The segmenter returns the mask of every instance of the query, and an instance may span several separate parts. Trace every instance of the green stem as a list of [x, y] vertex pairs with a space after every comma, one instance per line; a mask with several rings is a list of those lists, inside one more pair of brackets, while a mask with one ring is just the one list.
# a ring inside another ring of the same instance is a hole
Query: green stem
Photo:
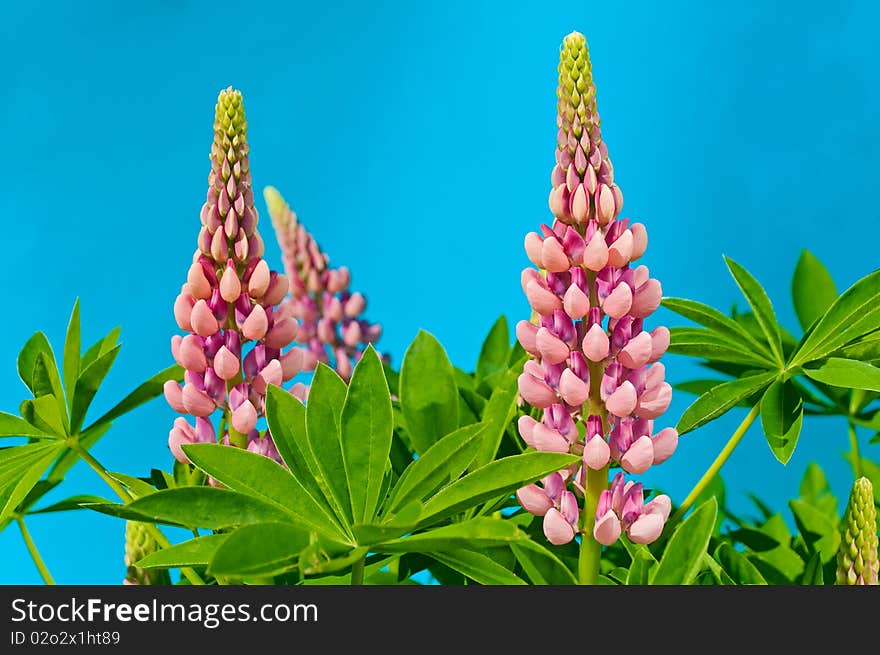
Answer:
[[699, 496], [713, 479], [733, 452], [759, 414], [760, 410], [760, 404], [756, 404], [734, 432], [724, 447], [669, 521], [666, 528], [669, 528], [681, 520]]
[[363, 585], [365, 566], [365, 557], [360, 557], [352, 564], [351, 571], [351, 586], [359, 585]]
[[580, 585], [596, 585], [598, 581], [602, 546], [593, 536], [596, 511], [601, 492], [608, 487], [608, 468], [607, 466], [598, 471], [587, 468], [584, 507], [581, 519], [582, 532], [578, 566], [578, 580]]
[[52, 585], [56, 584], [39, 552], [22, 517], [19, 516], [15, 519], [19, 526], [23, 539], [30, 554], [45, 584]]
[[[102, 464], [75, 440], [68, 440], [68, 446], [79, 454], [82, 459], [107, 483], [125, 504], [130, 503], [133, 499], [121, 484], [110, 475]], [[171, 543], [153, 523], [144, 522], [145, 528], [162, 549], [171, 547]], [[192, 568], [181, 567], [180, 572], [194, 585], [205, 585], [204, 581]]]

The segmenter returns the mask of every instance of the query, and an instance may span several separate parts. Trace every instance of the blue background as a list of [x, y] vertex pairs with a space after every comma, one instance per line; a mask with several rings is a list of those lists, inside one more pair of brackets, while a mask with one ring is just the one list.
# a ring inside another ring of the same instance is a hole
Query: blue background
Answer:
[[[721, 260], [722, 252], [743, 263], [764, 283], [785, 326], [797, 330], [790, 298], [790, 276], [801, 249], [807, 247], [829, 266], [841, 290], [877, 266], [876, 162], [880, 152], [877, 2], [591, 3], [461, 2], [437, 3], [204, 3], [26, 2], [6, 6], [2, 25], [0, 201], [6, 276], [1, 290], [6, 311], [0, 343], [0, 410], [14, 412], [27, 392], [16, 376], [15, 359], [21, 344], [38, 328], [60, 345], [74, 297], [81, 297], [85, 345], [121, 324], [123, 351], [93, 407], [94, 416], [171, 361], [172, 307], [195, 246], [207, 175], [216, 92], [232, 83], [246, 95], [255, 186], [276, 185], [337, 265], [346, 264], [369, 301], [367, 316], [386, 327], [381, 345], [399, 366], [406, 346], [421, 327], [439, 336], [456, 364], [471, 369], [488, 326], [503, 312], [513, 323], [529, 314], [519, 283], [523, 235], [548, 220], [547, 197], [554, 153], [556, 68], [559, 42], [573, 28], [585, 33], [590, 44], [605, 137], [626, 202], [624, 214], [645, 222], [651, 235], [646, 261], [669, 295], [687, 296], [726, 310], [739, 296]], [[753, 491], [783, 510], [810, 459], [821, 460], [839, 497], [847, 493], [852, 474], [840, 454], [848, 447], [845, 426], [838, 420], [810, 420], [788, 467], [777, 464], [755, 426], [723, 471], [732, 508], [750, 511], [746, 492]], [[85, 512], [28, 521], [49, 567], [61, 583], [116, 583], [122, 580], [123, 522]], [[159, 399], [119, 421], [94, 453], [111, 469], [137, 474], [170, 464], [166, 435], [175, 414]], [[674, 459], [650, 472], [649, 480], [682, 499], [742, 417], [734, 414], [684, 438]], [[40, 582], [14, 525], [0, 536], [0, 583]], [[80, 463], [50, 499], [81, 492], [107, 493], [92, 471]], [[680, 357], [667, 357], [668, 377], [675, 382], [695, 376], [696, 366]], [[678, 393], [666, 418], [673, 425], [693, 397]], [[263, 211], [268, 258], [281, 263]], [[654, 317], [674, 325], [680, 321], [663, 311]]]

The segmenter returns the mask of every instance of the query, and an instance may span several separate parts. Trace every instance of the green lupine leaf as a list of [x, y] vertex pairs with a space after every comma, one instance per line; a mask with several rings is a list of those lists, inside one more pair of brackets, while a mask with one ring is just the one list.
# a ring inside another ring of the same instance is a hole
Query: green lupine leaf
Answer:
[[842, 347], [832, 354], [843, 358], [867, 362], [880, 363], [880, 331], [875, 331], [857, 340]]
[[806, 564], [800, 584], [805, 585], [824, 585], [824, 573], [822, 563], [822, 559], [819, 552], [815, 552], [810, 558]]
[[309, 402], [306, 408], [306, 421], [308, 441], [316, 463], [320, 471], [320, 476], [335, 501], [334, 506], [338, 508], [337, 516], [344, 525], [351, 525], [353, 518], [341, 443], [341, 416], [347, 390], [345, 382], [331, 369], [322, 363], [318, 363], [311, 385]]
[[227, 534], [212, 534], [198, 537], [154, 552], [139, 560], [135, 565], [140, 568], [153, 569], [202, 566], [207, 566], [211, 561], [219, 547], [231, 536]]
[[755, 318], [760, 326], [773, 355], [780, 366], [784, 361], [780, 330], [772, 304], [766, 292], [757, 280], [743, 267], [729, 257], [724, 257], [725, 261], [730, 272], [751, 308]]
[[[18, 459], [15, 466], [4, 466], [0, 473], [0, 524], [10, 517], [19, 505], [27, 496], [35, 486], [57, 455], [61, 448], [60, 444], [36, 444], [41, 450], [32, 450], [27, 458]], [[39, 453], [36, 457], [29, 456], [33, 453]]]
[[400, 376], [400, 401], [408, 432], [417, 453], [422, 454], [441, 437], [459, 428], [459, 403], [455, 373], [444, 349], [434, 336], [421, 330], [405, 353]]
[[387, 502], [387, 511], [392, 512], [413, 500], [422, 501], [444, 484], [456, 479], [469, 467], [479, 448], [481, 440], [485, 437], [487, 426], [480, 423], [463, 427], [437, 441], [420, 457], [408, 466], [395, 485]]
[[768, 583], [751, 561], [741, 553], [737, 551], [728, 543], [721, 543], [715, 551], [714, 557], [731, 579], [738, 585], [765, 585]]
[[157, 490], [153, 485], [139, 478], [125, 474], [116, 472], [110, 472], [109, 475], [124, 485], [133, 496], [135, 498], [142, 497], [156, 492]]
[[789, 504], [800, 532], [811, 551], [819, 553], [823, 563], [826, 564], [835, 558], [840, 542], [840, 536], [836, 517], [833, 519], [817, 508], [800, 499], [791, 499]]
[[91, 346], [82, 357], [80, 368], [81, 371], [87, 368], [102, 355], [104, 355], [117, 345], [118, 339], [121, 332], [121, 328], [117, 327], [112, 330], [104, 337]]
[[46, 395], [30, 400], [24, 401], [20, 408], [23, 417], [39, 429], [56, 438], [62, 439], [66, 438], [66, 428], [56, 400], [52, 395]]
[[33, 376], [33, 381], [36, 399], [43, 397], [52, 398], [57, 407], [57, 412], [63, 429], [62, 434], [67, 434], [69, 423], [66, 404], [64, 398], [64, 393], [54, 357], [52, 353], [41, 352], [36, 355]]
[[717, 501], [713, 498], [697, 507], [689, 517], [675, 529], [665, 549], [663, 556], [651, 575], [651, 585], [685, 585], [693, 583], [700, 571], [715, 524], [718, 508]]
[[[63, 451], [61, 455], [51, 469], [49, 473], [48, 479], [52, 481], [59, 481], [63, 479], [66, 473], [80, 458], [79, 454], [75, 451], [69, 448]], [[80, 434], [79, 439], [79, 443], [84, 449], [88, 450], [112, 427], [112, 423], [108, 421], [102, 424], [91, 427]]]
[[838, 292], [833, 279], [823, 264], [809, 250], [803, 250], [797, 263], [792, 282], [792, 294], [795, 310], [800, 324], [804, 331], [808, 330], [813, 323], [825, 313], [838, 297]]
[[730, 343], [739, 345], [749, 350], [756, 351], [766, 358], [770, 358], [772, 354], [768, 346], [755, 338], [739, 323], [710, 306], [692, 300], [680, 298], [664, 298], [662, 302], [663, 306], [691, 320], [712, 330], [719, 335], [727, 338]]
[[511, 550], [522, 567], [524, 572], [533, 584], [550, 585], [570, 585], [578, 583], [575, 576], [552, 551], [532, 539], [510, 543]]
[[87, 509], [86, 505], [95, 504], [111, 503], [108, 500], [99, 496], [88, 494], [83, 494], [79, 495], [75, 495], [58, 502], [42, 508], [28, 512], [30, 514], [38, 514]]
[[309, 492], [311, 496], [317, 500], [323, 499], [334, 515], [343, 516], [341, 507], [335, 504], [335, 498], [321, 475], [320, 467], [311, 448], [308, 438], [306, 423], [306, 409], [302, 402], [280, 387], [271, 384], [267, 389], [266, 406], [266, 419], [275, 444], [282, 458], [294, 477], [298, 479]]
[[34, 395], [35, 397], [43, 394], [38, 394], [34, 382], [34, 371], [39, 353], [43, 353], [54, 359], [51, 346], [46, 335], [42, 332], [35, 332], [28, 340], [21, 349], [17, 359], [17, 366], [20, 378]]
[[221, 530], [246, 524], [277, 521], [284, 522], [290, 520], [290, 515], [276, 506], [241, 493], [205, 486], [194, 486], [162, 490], [131, 502], [127, 505], [113, 504], [102, 504], [88, 505], [89, 509], [121, 518], [132, 520], [214, 530]]
[[480, 444], [478, 452], [471, 465], [472, 470], [485, 465], [494, 460], [498, 452], [502, 438], [516, 411], [518, 394], [518, 373], [513, 370], [506, 370], [500, 378], [481, 416], [482, 422], [486, 427], [486, 433]]
[[480, 584], [485, 585], [522, 585], [527, 584], [523, 580], [485, 555], [470, 550], [462, 549], [463, 550], [430, 553], [434, 559]]
[[793, 366], [805, 364], [825, 357], [842, 347], [857, 340], [861, 337], [880, 328], [880, 269], [858, 281], [842, 294], [837, 299], [805, 336], [791, 360]]
[[778, 379], [766, 391], [761, 401], [761, 423], [769, 446], [775, 457], [783, 464], [787, 464], [796, 446], [802, 428], [803, 412], [803, 401], [797, 390], [791, 382]]
[[55, 435], [48, 434], [25, 420], [11, 414], [0, 412], [0, 438], [7, 437], [31, 437], [39, 439], [55, 439]]
[[872, 391], [880, 391], [880, 369], [864, 362], [834, 357], [830, 357], [817, 368], [803, 368], [803, 373], [808, 377], [819, 382], [833, 386], [851, 389], [860, 389]]
[[679, 421], [677, 429], [680, 435], [689, 432], [721, 416], [747, 398], [759, 392], [773, 381], [778, 374], [773, 371], [748, 376], [721, 384], [711, 389], [698, 398], [684, 413]]
[[320, 499], [314, 499], [296, 478], [270, 458], [244, 450], [219, 444], [186, 444], [183, 449], [189, 459], [199, 468], [234, 491], [242, 493], [270, 505], [287, 514], [287, 520], [309, 529], [336, 539], [345, 538], [345, 533]]
[[675, 327], [670, 330], [671, 340], [668, 352], [716, 361], [721, 361], [742, 364], [763, 369], [774, 365], [754, 350], [746, 350], [746, 346], [741, 346], [733, 342], [727, 337], [703, 328]]
[[379, 502], [381, 489], [392, 443], [392, 408], [389, 391], [380, 360], [374, 349], [368, 346], [354, 370], [348, 389], [341, 415], [341, 443], [354, 523], [368, 523], [375, 515]]
[[310, 541], [309, 533], [288, 523], [273, 522], [248, 525], [242, 526], [230, 534], [224, 542], [219, 545], [210, 561], [209, 570], [213, 575], [254, 576], [268, 576], [275, 575], [291, 570], [297, 566], [301, 551], [309, 545]]
[[122, 345], [118, 345], [100, 356], [80, 373], [75, 389], [71, 412], [71, 426], [73, 433], [78, 432], [82, 426], [88, 409], [98, 389], [110, 370]]
[[528, 540], [528, 535], [509, 522], [499, 519], [479, 517], [462, 522], [454, 523], [400, 539], [372, 546], [377, 551], [387, 553], [397, 553], [414, 552], [431, 553], [454, 550], [463, 548], [478, 549]]
[[579, 459], [574, 455], [540, 452], [527, 452], [522, 454], [499, 459], [463, 477], [444, 488], [431, 498], [425, 505], [421, 524], [425, 525], [442, 519], [496, 497], [504, 493], [512, 493], [517, 489], [572, 464]]
[[81, 348], [81, 339], [80, 320], [79, 299], [76, 298], [67, 329], [64, 348], [62, 368], [63, 380], [66, 392], [68, 407], [72, 409], [74, 393], [79, 371]]
[[493, 325], [482, 345], [476, 368], [476, 380], [482, 380], [494, 373], [507, 369], [507, 362], [510, 352], [510, 336], [506, 317], [501, 315]]

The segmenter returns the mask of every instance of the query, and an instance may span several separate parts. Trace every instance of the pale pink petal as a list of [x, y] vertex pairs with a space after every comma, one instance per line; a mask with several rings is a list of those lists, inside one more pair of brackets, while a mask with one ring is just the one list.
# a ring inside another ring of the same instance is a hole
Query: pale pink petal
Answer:
[[631, 288], [625, 282], [621, 282], [615, 288], [606, 298], [602, 304], [602, 308], [605, 313], [612, 318], [618, 319], [630, 312], [633, 301], [633, 296]]
[[568, 453], [570, 449], [570, 443], [561, 433], [548, 427], [542, 423], [537, 423], [534, 427], [532, 434], [535, 449], [544, 452]]
[[608, 510], [604, 515], [597, 519], [594, 526], [593, 535], [596, 540], [603, 545], [610, 546], [614, 544], [620, 536], [621, 532], [621, 526], [620, 521], [617, 516], [612, 510]]
[[538, 327], [530, 322], [525, 320], [520, 320], [515, 327], [517, 339], [525, 351], [536, 356], [538, 352], [536, 345], [535, 338]]
[[626, 367], [632, 370], [638, 369], [647, 364], [651, 357], [653, 346], [652, 336], [646, 332], [640, 332], [625, 345], [617, 355], [617, 360]]
[[541, 252], [542, 252], [542, 238], [535, 232], [530, 232], [526, 235], [524, 244], [526, 253], [530, 261], [539, 268], [544, 268]]
[[652, 278], [638, 288], [633, 296], [632, 305], [629, 311], [634, 318], [645, 318], [655, 311], [659, 306], [662, 299], [662, 288], [660, 282], [656, 279]]
[[540, 380], [531, 375], [524, 373], [519, 376], [518, 381], [519, 391], [524, 400], [535, 407], [544, 408], [557, 401], [557, 396], [554, 390], [547, 385], [543, 380]]
[[605, 404], [608, 411], [614, 415], [620, 417], [624, 417], [630, 415], [636, 407], [637, 401], [638, 400], [635, 388], [628, 380], [622, 383], [607, 399]]
[[549, 509], [544, 517], [543, 526], [544, 533], [549, 542], [554, 545], [563, 545], [572, 541], [574, 537], [574, 530], [571, 525], [556, 508]]
[[563, 299], [563, 306], [566, 313], [571, 318], [576, 320], [581, 318], [589, 312], [590, 305], [588, 296], [576, 285], [572, 284], [567, 290]]
[[677, 447], [679, 439], [677, 430], [671, 427], [667, 427], [662, 430], [653, 437], [654, 465], [660, 464], [667, 460], [675, 451]]
[[544, 287], [536, 281], [532, 280], [526, 286], [526, 295], [529, 302], [533, 309], [539, 313], [545, 315], [550, 315], [554, 311], [562, 308], [562, 304], [559, 298], [548, 289]]
[[670, 332], [665, 326], [659, 326], [651, 331], [652, 345], [652, 350], [649, 362], [656, 362], [665, 353], [669, 346], [671, 337]]
[[652, 419], [656, 418], [666, 411], [671, 401], [672, 391], [671, 387], [668, 383], [664, 382], [657, 387], [646, 390], [638, 400], [638, 404], [636, 408], [636, 412], [640, 417]]
[[563, 272], [569, 270], [570, 266], [570, 261], [558, 239], [554, 235], [544, 240], [542, 246], [541, 256], [544, 267], [547, 271], [557, 273]]
[[570, 353], [569, 347], [560, 339], [554, 335], [546, 327], [542, 327], [537, 330], [535, 342], [537, 349], [541, 355], [542, 359], [551, 364], [557, 364], [567, 359]]
[[587, 332], [583, 340], [582, 345], [583, 351], [586, 358], [593, 362], [597, 362], [601, 361], [607, 357], [609, 353], [610, 345], [609, 339], [607, 334], [600, 324], [595, 323]]
[[649, 544], [655, 541], [662, 533], [665, 521], [661, 515], [653, 513], [641, 515], [628, 529], [627, 534], [632, 542], [638, 544]]
[[531, 484], [516, 491], [516, 496], [524, 510], [536, 516], [544, 516], [553, 506], [552, 500], [547, 496], [546, 492], [535, 484]]
[[633, 245], [633, 236], [631, 231], [627, 229], [612, 243], [608, 250], [609, 255], [608, 259], [608, 263], [613, 266], [621, 268], [627, 265], [632, 257]]
[[635, 223], [629, 227], [633, 237], [632, 253], [630, 261], [638, 260], [645, 252], [648, 244], [648, 237], [646, 229], [644, 225], [640, 223]]
[[586, 466], [594, 470], [600, 470], [606, 466], [610, 459], [610, 448], [608, 443], [602, 436], [594, 435], [585, 445], [583, 456], [583, 460]]
[[630, 447], [622, 457], [620, 462], [623, 469], [628, 472], [634, 474], [641, 474], [648, 470], [654, 460], [654, 456], [653, 443], [650, 437], [643, 435], [633, 442]]
[[571, 371], [572, 370], [567, 368], [562, 372], [559, 384], [559, 393], [568, 404], [575, 406], [583, 404], [588, 399], [590, 390], [589, 385], [582, 380]]
[[607, 265], [609, 256], [608, 248], [604, 236], [600, 230], [597, 230], [589, 241], [583, 255], [583, 260], [585, 267], [593, 271], [598, 272]]

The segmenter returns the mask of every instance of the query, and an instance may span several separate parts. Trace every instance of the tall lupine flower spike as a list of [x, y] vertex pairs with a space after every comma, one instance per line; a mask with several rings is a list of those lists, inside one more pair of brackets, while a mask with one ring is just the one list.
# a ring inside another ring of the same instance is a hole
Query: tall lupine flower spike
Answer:
[[125, 556], [124, 561], [127, 568], [126, 575], [123, 584], [128, 585], [170, 585], [170, 579], [167, 570], [157, 569], [144, 569], [137, 567], [135, 563], [152, 553], [159, 550], [159, 546], [155, 540], [145, 528], [145, 524], [135, 521], [126, 521], [125, 540]]
[[872, 483], [866, 477], [861, 477], [853, 484], [842, 526], [842, 538], [837, 557], [837, 585], [877, 585], [880, 574], [880, 558], [878, 558], [878, 529], [876, 508], [874, 502]]
[[[664, 366], [658, 361], [669, 345], [670, 332], [664, 326], [647, 331], [644, 320], [661, 304], [661, 283], [650, 276], [646, 265], [632, 266], [647, 251], [646, 227], [618, 217], [624, 201], [601, 132], [586, 38], [575, 32], [564, 38], [559, 65], [557, 150], [549, 203], [556, 220], [525, 236], [526, 255], [544, 274], [529, 267], [522, 272], [522, 288], [534, 312], [534, 322], [520, 321], [515, 330], [519, 341], [530, 356], [518, 381], [521, 397], [543, 412], [540, 422], [527, 415], [519, 419], [519, 432], [528, 445], [542, 451], [580, 454], [581, 463], [518, 491], [519, 500], [526, 510], [544, 518], [544, 533], [553, 544], [569, 543], [580, 531], [590, 533], [599, 543], [611, 546], [624, 531], [634, 543], [650, 543], [660, 535], [670, 510], [670, 499], [662, 495], [645, 504], [642, 484], [624, 481], [624, 472], [637, 475], [666, 460], [677, 447], [678, 433], [671, 426], [655, 432], [654, 422], [671, 403], [671, 386], [664, 381]], [[622, 467], [608, 490], [608, 465]], [[583, 515], [579, 515], [576, 497], [585, 498]]]
[[364, 320], [361, 316], [366, 306], [366, 299], [360, 292], [349, 292], [350, 274], [346, 267], [329, 268], [329, 256], [322, 252], [315, 240], [299, 221], [282, 196], [275, 188], [270, 186], [264, 189], [264, 195], [282, 253], [285, 269], [290, 285], [290, 296], [282, 305], [282, 310], [302, 322], [296, 341], [306, 346], [303, 364], [304, 370], [313, 370], [318, 361], [333, 365], [343, 379], [348, 380], [367, 345], [375, 343], [381, 335], [381, 326]]
[[[187, 443], [220, 441], [280, 459], [268, 433], [262, 436], [256, 428], [259, 418], [264, 415], [267, 385], [279, 385], [295, 376], [302, 368], [304, 352], [298, 348], [282, 351], [294, 340], [300, 326], [294, 317], [277, 307], [288, 291], [288, 278], [271, 270], [263, 258], [264, 244], [257, 229], [258, 215], [254, 202], [248, 153], [247, 126], [241, 93], [228, 88], [218, 95], [207, 197], [201, 211], [201, 229], [193, 261], [173, 308], [179, 328], [189, 334], [171, 338], [171, 350], [176, 361], [186, 369], [183, 387], [170, 380], [164, 387], [166, 400], [178, 413], [196, 416], [194, 425], [182, 417], [176, 419], [169, 436], [169, 446], [178, 461], [188, 461], [180, 446]], [[216, 427], [212, 417], [218, 410], [222, 415]], [[302, 385], [291, 392], [302, 394]]]

